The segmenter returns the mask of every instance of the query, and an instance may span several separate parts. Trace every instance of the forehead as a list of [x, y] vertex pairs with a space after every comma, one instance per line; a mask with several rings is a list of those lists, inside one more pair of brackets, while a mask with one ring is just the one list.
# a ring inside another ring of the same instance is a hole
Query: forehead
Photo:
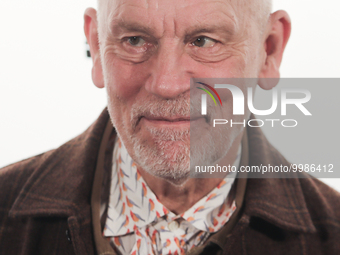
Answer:
[[216, 25], [216, 24], [228, 26], [239, 26], [242, 22], [243, 18], [247, 16], [245, 12], [245, 5], [242, 5], [243, 0], [217, 0], [215, 1], [209, 0], [126, 0], [100, 0], [100, 8], [101, 16], [105, 16], [105, 19], [110, 27], [114, 24], [132, 23], [139, 23], [145, 26], [153, 27], [157, 26], [165, 29], [165, 26], [172, 27], [177, 31], [193, 25], [204, 24], [208, 25], [211, 24]]

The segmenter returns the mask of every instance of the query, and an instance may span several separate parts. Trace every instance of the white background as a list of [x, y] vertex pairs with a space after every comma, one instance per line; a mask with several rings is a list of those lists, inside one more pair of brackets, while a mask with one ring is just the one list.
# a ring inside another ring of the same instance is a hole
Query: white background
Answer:
[[[0, 163], [0, 167], [57, 147], [84, 131], [99, 115], [106, 105], [106, 98], [105, 91], [97, 89], [92, 83], [91, 76], [91, 60], [86, 57], [85, 37], [83, 33], [83, 14], [85, 9], [90, 6], [95, 7], [95, 0], [60, 0], [56, 1], [42, 0], [0, 0], [0, 7]], [[340, 7], [340, 2], [335, 0], [320, 1], [316, 0], [274, 0], [274, 9], [286, 9], [291, 16], [293, 27], [292, 35], [286, 50], [281, 69], [282, 77], [339, 77], [340, 65], [340, 35], [339, 31], [340, 17], [337, 13]], [[281, 146], [272, 134], [268, 134], [269, 138], [289, 159], [294, 158], [293, 151]], [[340, 191], [340, 181], [336, 179], [322, 179], [328, 184]]]

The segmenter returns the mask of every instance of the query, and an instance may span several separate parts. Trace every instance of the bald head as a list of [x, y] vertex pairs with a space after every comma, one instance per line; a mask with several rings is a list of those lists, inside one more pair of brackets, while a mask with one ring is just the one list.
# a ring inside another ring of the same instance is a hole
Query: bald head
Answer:
[[[246, 11], [243, 13], [248, 13], [252, 20], [259, 25], [259, 32], [261, 33], [264, 29], [272, 10], [272, 0], [250, 0], [252, 1], [244, 0], [225, 0], [231, 2], [232, 6], [237, 6], [241, 8]], [[107, 13], [106, 12], [119, 4], [117, 0], [97, 0], [97, 8], [98, 10], [97, 14], [98, 22], [101, 23], [105, 22], [105, 17]], [[124, 0], [120, 0], [120, 4], [124, 2]], [[147, 2], [149, 0], [144, 0]]]

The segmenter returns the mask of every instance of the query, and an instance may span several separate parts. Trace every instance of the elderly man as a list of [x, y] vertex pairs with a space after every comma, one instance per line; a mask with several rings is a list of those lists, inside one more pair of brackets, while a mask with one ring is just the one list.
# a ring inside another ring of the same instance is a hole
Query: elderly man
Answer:
[[[85, 13], [85, 32], [90, 48], [93, 61], [92, 77], [95, 86], [107, 89], [108, 107], [87, 131], [59, 148], [4, 168], [0, 173], [0, 246], [1, 254], [340, 254], [339, 194], [319, 181], [299, 174], [288, 179], [248, 179], [230, 174], [213, 178], [190, 178], [190, 155], [200, 161], [210, 160], [235, 167], [263, 164], [288, 165], [287, 161], [269, 144], [258, 128], [241, 128], [227, 129], [217, 142], [225, 151], [213, 150], [196, 155], [190, 151], [190, 127], [207, 125], [205, 118], [190, 118], [190, 78], [256, 78], [259, 86], [265, 89], [272, 89], [277, 83], [265, 78], [279, 78], [279, 69], [284, 49], [290, 34], [290, 21], [286, 12], [280, 11], [270, 14], [271, 4], [269, 0], [256, 1], [232, 0], [211, 1], [207, 0], [142, 1], [138, 0], [99, 0], [98, 11], [87, 9]], [[202, 135], [199, 140], [209, 144], [209, 136]], [[226, 107], [231, 107], [231, 100], [224, 100]], [[238, 87], [243, 90], [248, 86], [244, 84]]]

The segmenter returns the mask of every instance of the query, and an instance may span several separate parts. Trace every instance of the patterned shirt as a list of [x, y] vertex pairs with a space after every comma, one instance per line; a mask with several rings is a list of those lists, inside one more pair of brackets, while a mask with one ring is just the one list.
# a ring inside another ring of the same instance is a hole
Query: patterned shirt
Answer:
[[[214, 189], [189, 209], [180, 215], [176, 215], [167, 209], [157, 198], [143, 179], [131, 157], [129, 155], [123, 143], [117, 138], [114, 147], [110, 198], [108, 207], [106, 223], [104, 228], [103, 235], [109, 239], [111, 244], [115, 251], [119, 254], [184, 254], [192, 248], [201, 245], [211, 234], [220, 230], [229, 219], [236, 208], [234, 195], [229, 194], [235, 179], [236, 173], [231, 173]], [[239, 166], [241, 151], [240, 147], [237, 158], [234, 165]]]

